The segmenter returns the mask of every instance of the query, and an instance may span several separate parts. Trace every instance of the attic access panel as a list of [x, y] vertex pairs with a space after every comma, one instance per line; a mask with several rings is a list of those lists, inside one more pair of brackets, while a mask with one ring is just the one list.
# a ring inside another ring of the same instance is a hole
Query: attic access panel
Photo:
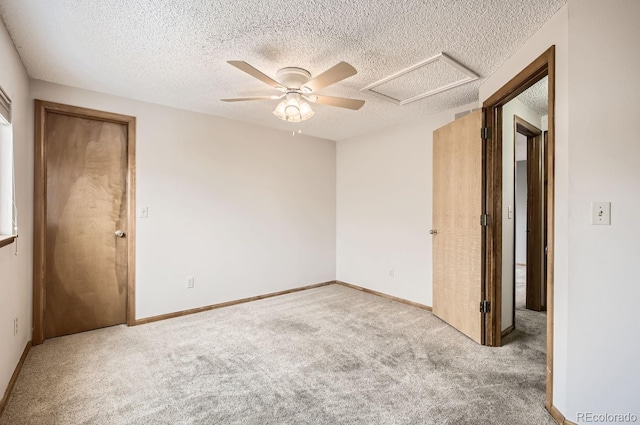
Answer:
[[369, 93], [375, 96], [398, 105], [404, 105], [473, 81], [479, 78], [475, 73], [449, 57], [443, 52], [428, 59], [365, 87], [361, 91]]

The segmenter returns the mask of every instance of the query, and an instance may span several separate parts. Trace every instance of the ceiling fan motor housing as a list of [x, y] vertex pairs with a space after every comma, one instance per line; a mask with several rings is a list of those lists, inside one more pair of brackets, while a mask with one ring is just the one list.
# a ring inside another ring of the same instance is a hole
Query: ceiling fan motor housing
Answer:
[[284, 85], [286, 89], [294, 89], [299, 90], [307, 82], [311, 79], [311, 74], [304, 69], [296, 67], [287, 67], [281, 69], [277, 71], [277, 75], [278, 81]]

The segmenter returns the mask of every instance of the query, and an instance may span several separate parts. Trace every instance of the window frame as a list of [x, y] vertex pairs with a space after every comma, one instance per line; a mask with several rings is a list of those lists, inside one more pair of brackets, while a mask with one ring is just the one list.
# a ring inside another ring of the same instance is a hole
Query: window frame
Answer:
[[8, 166], [11, 170], [11, 174], [9, 178], [9, 183], [11, 187], [11, 192], [7, 202], [11, 202], [11, 226], [10, 233], [0, 233], [0, 248], [9, 245], [15, 241], [18, 236], [17, 232], [16, 219], [17, 212], [15, 208], [15, 176], [13, 170], [14, 159], [13, 144], [13, 135], [11, 119], [11, 102], [10, 98], [4, 90], [0, 86], [0, 126], [9, 126], [10, 128], [9, 133], [10, 135], [8, 143], [11, 143], [8, 158], [4, 158], [0, 155], [1, 166]]

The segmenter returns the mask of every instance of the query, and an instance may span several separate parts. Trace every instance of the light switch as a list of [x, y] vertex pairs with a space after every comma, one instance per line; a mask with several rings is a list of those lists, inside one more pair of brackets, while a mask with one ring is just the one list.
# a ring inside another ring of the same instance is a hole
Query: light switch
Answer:
[[611, 202], [592, 202], [592, 225], [611, 225]]
[[508, 207], [508, 219], [512, 219], [513, 215], [513, 208], [510, 204]]
[[148, 218], [148, 207], [144, 206], [145, 207], [141, 207], [140, 210], [139, 217], [142, 218]]

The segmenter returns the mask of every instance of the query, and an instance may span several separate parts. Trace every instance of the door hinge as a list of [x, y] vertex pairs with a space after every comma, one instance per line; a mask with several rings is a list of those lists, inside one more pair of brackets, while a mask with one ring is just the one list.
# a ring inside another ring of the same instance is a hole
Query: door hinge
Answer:
[[482, 128], [481, 129], [481, 138], [487, 140], [491, 138], [491, 129], [488, 127], [484, 127]]
[[491, 305], [489, 301], [485, 300], [484, 300], [480, 302], [480, 312], [484, 314], [489, 313], [491, 310]]
[[485, 227], [489, 225], [489, 215], [485, 213], [486, 214], [481, 214], [480, 218], [480, 222], [481, 226]]

